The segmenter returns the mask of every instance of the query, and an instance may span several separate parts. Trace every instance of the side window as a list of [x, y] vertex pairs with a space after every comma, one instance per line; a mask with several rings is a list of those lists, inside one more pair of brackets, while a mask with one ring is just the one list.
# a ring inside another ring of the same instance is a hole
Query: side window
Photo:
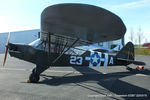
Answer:
[[44, 42], [42, 42], [38, 45], [37, 45], [36, 49], [37, 47], [37, 49], [44, 50], [45, 47]]

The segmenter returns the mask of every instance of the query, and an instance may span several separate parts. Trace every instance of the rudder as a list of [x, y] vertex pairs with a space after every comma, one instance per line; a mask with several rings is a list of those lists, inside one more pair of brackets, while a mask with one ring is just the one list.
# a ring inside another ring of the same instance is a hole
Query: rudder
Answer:
[[132, 42], [128, 42], [117, 54], [116, 57], [120, 59], [134, 60], [134, 46]]

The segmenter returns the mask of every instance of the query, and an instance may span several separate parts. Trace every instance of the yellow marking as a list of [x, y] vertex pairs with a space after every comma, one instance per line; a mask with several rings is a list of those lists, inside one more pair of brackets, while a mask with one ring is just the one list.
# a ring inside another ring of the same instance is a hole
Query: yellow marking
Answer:
[[30, 83], [30, 80], [27, 80], [27, 83]]

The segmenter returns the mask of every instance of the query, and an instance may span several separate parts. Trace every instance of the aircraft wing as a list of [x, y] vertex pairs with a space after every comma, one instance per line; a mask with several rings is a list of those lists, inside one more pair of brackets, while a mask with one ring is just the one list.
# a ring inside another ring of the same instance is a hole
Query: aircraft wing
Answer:
[[126, 28], [123, 22], [118, 16], [111, 12], [105, 9], [95, 6], [84, 4], [56, 4], [58, 5], [53, 5], [46, 8], [45, 9], [42, 13], [41, 16], [41, 40], [46, 40], [48, 32], [49, 33], [51, 33], [63, 36], [66, 36], [74, 38], [79, 38], [83, 40], [85, 40], [96, 43], [97, 42], [101, 42], [115, 40], [119, 39], [123, 37], [126, 31]]

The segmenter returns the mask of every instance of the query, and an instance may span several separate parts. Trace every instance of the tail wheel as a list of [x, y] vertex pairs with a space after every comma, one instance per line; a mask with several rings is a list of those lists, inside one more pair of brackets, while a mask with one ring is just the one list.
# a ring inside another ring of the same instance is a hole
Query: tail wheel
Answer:
[[32, 73], [29, 77], [29, 81], [27, 82], [32, 83], [37, 83], [39, 81], [40, 77], [40, 76]]
[[144, 68], [144, 66], [136, 66], [136, 69], [139, 70], [143, 70]]

